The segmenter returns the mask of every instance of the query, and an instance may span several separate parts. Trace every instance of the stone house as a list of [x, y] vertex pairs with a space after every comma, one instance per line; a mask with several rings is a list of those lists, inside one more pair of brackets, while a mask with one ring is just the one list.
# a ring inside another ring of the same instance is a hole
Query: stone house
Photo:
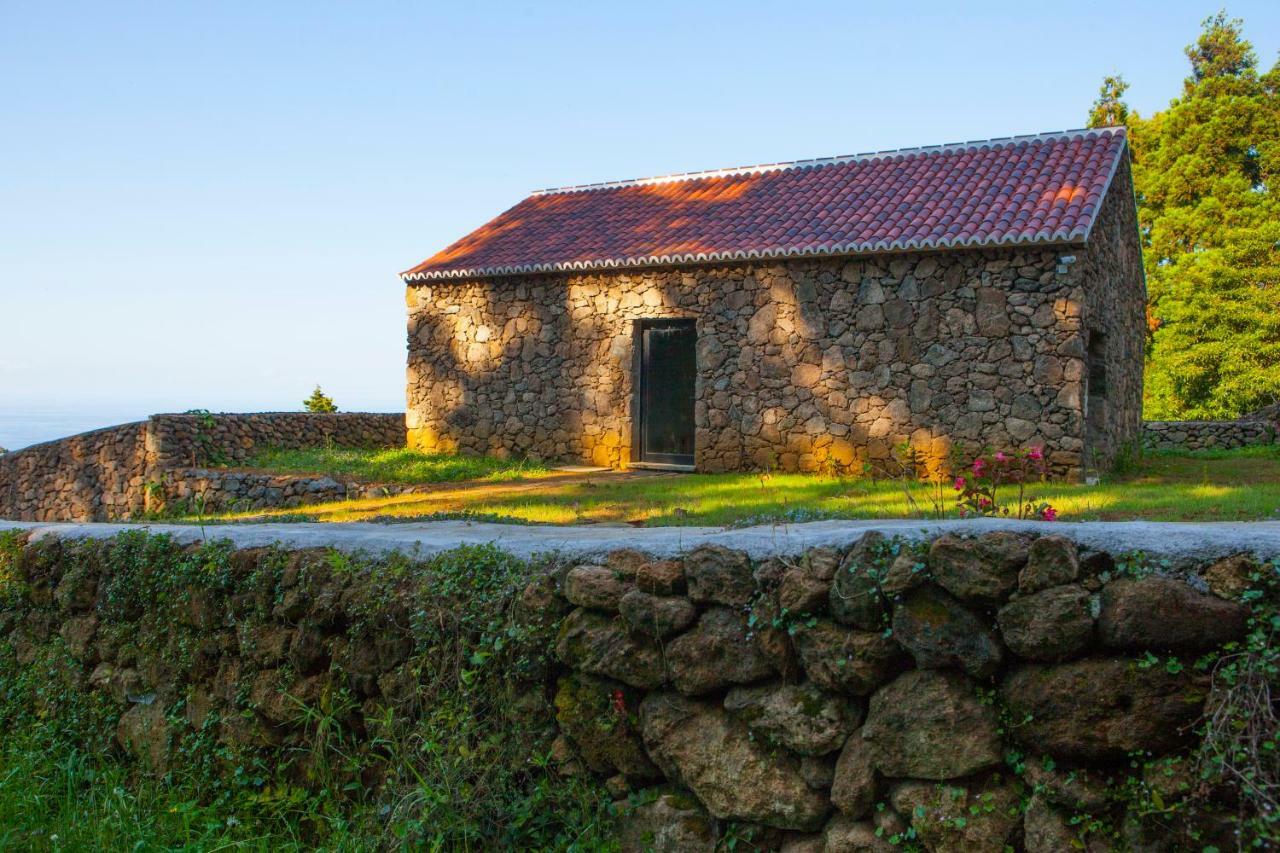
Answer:
[[1109, 127], [538, 191], [487, 224], [403, 274], [408, 312], [407, 430], [411, 446], [616, 466], [673, 466], [710, 472], [773, 466], [796, 471], [884, 463], [905, 439], [939, 459], [951, 448], [1042, 446], [1058, 475], [1077, 476], [1103, 467], [1140, 434], [1145, 289], [1125, 130]]

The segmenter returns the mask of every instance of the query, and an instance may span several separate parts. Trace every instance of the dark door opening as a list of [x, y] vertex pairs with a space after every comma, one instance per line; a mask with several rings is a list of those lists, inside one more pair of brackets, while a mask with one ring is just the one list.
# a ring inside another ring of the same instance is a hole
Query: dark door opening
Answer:
[[696, 333], [694, 320], [642, 320], [637, 322], [637, 383], [638, 395], [636, 458], [643, 463], [693, 466], [694, 462], [694, 407], [696, 368]]

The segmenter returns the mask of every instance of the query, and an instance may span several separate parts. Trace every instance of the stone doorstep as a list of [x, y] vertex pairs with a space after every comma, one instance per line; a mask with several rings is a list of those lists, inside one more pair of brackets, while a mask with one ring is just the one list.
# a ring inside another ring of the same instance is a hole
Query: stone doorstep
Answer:
[[109, 538], [123, 531], [141, 529], [168, 534], [183, 543], [225, 538], [241, 548], [280, 544], [292, 547], [330, 547], [351, 552], [385, 553], [400, 551], [425, 557], [460, 546], [496, 543], [512, 554], [525, 558], [554, 552], [583, 557], [602, 555], [625, 547], [663, 557], [685, 553], [701, 545], [716, 544], [748, 552], [754, 559], [794, 555], [814, 547], [847, 546], [870, 530], [915, 541], [933, 538], [945, 532], [975, 534], [998, 529], [1064, 535], [1085, 548], [1116, 553], [1136, 551], [1177, 561], [1203, 561], [1246, 551], [1265, 559], [1280, 556], [1280, 521], [1191, 523], [1181, 522], [1038, 522], [989, 519], [933, 521], [905, 520], [881, 521], [838, 520], [732, 529], [708, 527], [619, 528], [596, 525], [573, 526], [496, 524], [457, 520], [387, 524], [364, 522], [334, 523], [260, 523], [211, 525], [173, 524], [0, 522], [0, 531], [12, 529], [32, 530], [35, 537]]

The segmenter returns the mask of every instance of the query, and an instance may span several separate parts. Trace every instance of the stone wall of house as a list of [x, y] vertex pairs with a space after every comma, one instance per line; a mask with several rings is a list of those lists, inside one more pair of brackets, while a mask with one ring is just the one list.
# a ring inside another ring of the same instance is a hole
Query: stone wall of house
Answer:
[[1129, 160], [1126, 156], [1121, 162], [1092, 231], [1087, 247], [1075, 255], [1081, 279], [1086, 282], [1083, 314], [1078, 319], [1084, 337], [1071, 340], [1070, 369], [1075, 370], [1076, 359], [1083, 359], [1083, 382], [1078, 388], [1086, 425], [1083, 464], [1088, 474], [1105, 472], [1118, 454], [1135, 451], [1142, 436], [1143, 371], [1146, 321], [1146, 291]]
[[[615, 551], [595, 564], [555, 563], [533, 567], [503, 599], [510, 637], [527, 636], [537, 650], [554, 645], [554, 659], [516, 656], [506, 678], [522, 719], [545, 721], [545, 738], [530, 747], [563, 774], [596, 780], [616, 797], [622, 850], [711, 851], [730, 837], [751, 837], [753, 849], [795, 852], [904, 849], [1002, 851], [1234, 849], [1248, 806], [1228, 779], [1196, 768], [1198, 722], [1229, 686], [1195, 663], [1246, 634], [1251, 601], [1265, 601], [1273, 571], [1248, 554], [1172, 564], [1079, 548], [1065, 535], [948, 535], [914, 546], [873, 533], [838, 547], [754, 562], [743, 553], [710, 546], [664, 561], [632, 551]], [[452, 606], [428, 567], [398, 561], [338, 569], [329, 551], [210, 550], [219, 572], [175, 543], [131, 541], [125, 582], [110, 573], [109, 546], [42, 541], [7, 564], [18, 586], [0, 601], [0, 651], [102, 697], [119, 711], [118, 743], [144, 766], [163, 774], [188, 758], [177, 746], [197, 730], [288, 774], [292, 785], [316, 784], [307, 767], [318, 732], [303, 709], [342, 689], [352, 701], [333, 719], [363, 799], [400, 804], [404, 791], [384, 790], [386, 754], [376, 743], [384, 732], [404, 733], [434, 709], [420, 686], [434, 678], [442, 650], [422, 609]], [[174, 593], [147, 599], [148, 582]]]
[[[705, 472], [767, 467], [806, 471], [888, 464], [893, 446], [907, 439], [939, 460], [952, 444], [1000, 448], [1044, 444], [1056, 474], [1079, 475], [1084, 457], [1085, 313], [1107, 314], [1111, 307], [1086, 308], [1089, 289], [1100, 285], [1108, 257], [1062, 264], [1063, 249], [1041, 248], [920, 254], [438, 282], [408, 286], [407, 425], [410, 445], [620, 466], [631, 462], [634, 321], [651, 318], [694, 318], [697, 324], [696, 465]], [[1114, 331], [1110, 370], [1118, 389], [1107, 428], [1116, 431], [1115, 443], [1137, 434], [1141, 352], [1129, 339], [1141, 335], [1140, 290], [1130, 287], [1114, 323], [1139, 322], [1136, 333]]]
[[1277, 424], [1259, 421], [1149, 421], [1144, 424], [1143, 443], [1145, 448], [1159, 450], [1195, 450], [1211, 448], [1234, 448], [1253, 445], [1273, 443], [1277, 441]]
[[[96, 521], [128, 519], [162, 507], [166, 502], [208, 492], [215, 505], [234, 494], [241, 505], [266, 506], [265, 498], [279, 496], [285, 501], [329, 494], [329, 487], [318, 488], [313, 480], [276, 491], [276, 485], [232, 479], [227, 486], [220, 475], [203, 474], [204, 485], [193, 491], [191, 487], [203, 477], [186, 473], [185, 469], [212, 464], [232, 464], [244, 460], [256, 448], [270, 446], [294, 449], [332, 445], [342, 447], [403, 446], [405, 417], [398, 413], [252, 413], [248, 414], [160, 414], [148, 420], [90, 432], [29, 447], [0, 456], [0, 518], [45, 521]], [[352, 490], [345, 484], [335, 484], [343, 494]]]

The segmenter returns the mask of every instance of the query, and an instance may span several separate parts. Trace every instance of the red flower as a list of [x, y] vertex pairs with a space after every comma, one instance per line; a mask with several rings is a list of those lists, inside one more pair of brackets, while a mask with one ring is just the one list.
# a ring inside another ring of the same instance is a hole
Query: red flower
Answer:
[[612, 696], [612, 702], [614, 710], [619, 714], [626, 714], [626, 707], [625, 696], [622, 690], [618, 689], [613, 691]]
[[980, 476], [985, 465], [985, 461], [980, 457], [973, 460], [972, 469], [975, 475], [976, 476]]
[[1041, 447], [1031, 447], [1027, 452], [1028, 459], [1036, 460], [1038, 461], [1043, 459], [1043, 452]]
[[1052, 506], [1047, 506], [1042, 509], [1041, 514], [1044, 521], [1056, 521], [1058, 513]]
[[965, 478], [961, 476], [955, 477], [954, 487], [957, 491], [961, 491], [965, 488], [966, 482]]

